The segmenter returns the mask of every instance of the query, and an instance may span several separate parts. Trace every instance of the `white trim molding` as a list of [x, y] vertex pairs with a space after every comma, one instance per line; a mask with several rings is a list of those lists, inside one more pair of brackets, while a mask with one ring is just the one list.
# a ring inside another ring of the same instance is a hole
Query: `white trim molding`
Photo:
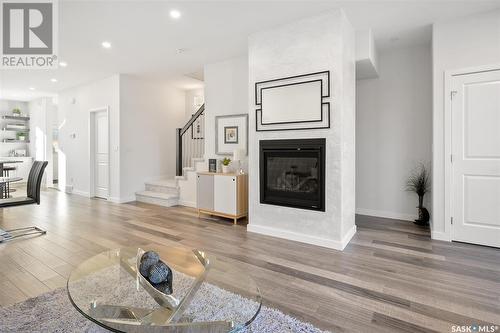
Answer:
[[340, 241], [305, 235], [297, 233], [274, 228], [270, 227], [257, 225], [253, 224], [248, 224], [247, 231], [250, 232], [276, 237], [290, 240], [305, 243], [324, 247], [342, 251], [344, 249], [356, 232], [356, 226], [354, 225], [349, 231], [344, 238]]
[[440, 232], [431, 230], [431, 239], [436, 240], [445, 241], [450, 242], [451, 240], [451, 236], [444, 232]]
[[114, 203], [118, 203], [119, 204], [136, 201], [135, 195], [130, 197], [121, 198], [119, 197], [109, 197], [108, 200]]
[[417, 215], [402, 213], [375, 210], [360, 208], [356, 208], [356, 214], [363, 215], [385, 218], [401, 220], [408, 221], [413, 221], [417, 219]]
[[197, 208], [196, 202], [188, 201], [178, 200], [178, 203], [179, 205], [188, 207]]
[[73, 194], [89, 198], [90, 197], [90, 193], [88, 191], [84, 191], [76, 189], [74, 189], [70, 192], [66, 192], [69, 194]]

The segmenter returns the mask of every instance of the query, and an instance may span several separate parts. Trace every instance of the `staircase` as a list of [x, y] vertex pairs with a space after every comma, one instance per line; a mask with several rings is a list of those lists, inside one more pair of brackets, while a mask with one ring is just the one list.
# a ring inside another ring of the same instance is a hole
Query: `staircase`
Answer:
[[148, 203], [168, 207], [178, 205], [179, 197], [179, 188], [175, 179], [168, 179], [166, 180], [160, 180], [148, 182], [145, 183], [145, 190], [143, 191], [136, 192], [136, 200], [140, 202]]
[[168, 207], [180, 205], [196, 207], [196, 173], [200, 171], [206, 171], [207, 167], [203, 157], [204, 153], [204, 139], [202, 135], [204, 127], [204, 105], [202, 105], [198, 111], [193, 115], [183, 128], [177, 129], [176, 174], [175, 178], [145, 182], [145, 190], [136, 192], [136, 201]]

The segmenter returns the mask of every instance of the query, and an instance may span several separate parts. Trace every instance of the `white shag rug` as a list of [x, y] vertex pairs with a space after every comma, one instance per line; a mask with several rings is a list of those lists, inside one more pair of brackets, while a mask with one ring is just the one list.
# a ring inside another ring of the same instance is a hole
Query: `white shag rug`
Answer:
[[[0, 333], [15, 332], [86, 332], [99, 333], [108, 331], [87, 319], [74, 308], [69, 299], [66, 288], [61, 288], [8, 307], [0, 308]], [[255, 311], [257, 304], [251, 300], [208, 283], [203, 283], [193, 300], [181, 319], [183, 321], [224, 320], [230, 318], [250, 318]], [[262, 306], [259, 314], [249, 327], [238, 332], [249, 333], [327, 333], [310, 324], [303, 322], [272, 308]], [[133, 299], [127, 299], [127, 293], [118, 292], [114, 295], [110, 295], [101, 301], [107, 304], [113, 299], [117, 304], [125, 305], [130, 302], [136, 306], [140, 304], [146, 307], [154, 307], [158, 305], [145, 293], [141, 295], [134, 294]], [[100, 288], [109, 291], [109, 286], [98, 285], [94, 279], [84, 279], [79, 282], [83, 286], [87, 284], [93, 285], [94, 289], [93, 295], [74, 295], [74, 299], [80, 297], [79, 304], [85, 304], [87, 297], [94, 300], [104, 294], [99, 292]], [[174, 291], [182, 292], [190, 278], [181, 273], [174, 275]], [[120, 286], [115, 286], [116, 290], [124, 288], [134, 288], [135, 280], [131, 278], [120, 280]], [[113, 274], [111, 270], [105, 269], [102, 274]], [[222, 308], [220, 304], [226, 304]]]

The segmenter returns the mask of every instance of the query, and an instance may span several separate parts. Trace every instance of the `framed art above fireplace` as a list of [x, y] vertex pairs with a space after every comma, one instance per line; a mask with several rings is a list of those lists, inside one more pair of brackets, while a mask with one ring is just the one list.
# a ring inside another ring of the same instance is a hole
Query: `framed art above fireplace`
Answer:
[[330, 71], [317, 72], [257, 82], [255, 83], [256, 127], [256, 131], [272, 131], [295, 130], [330, 128], [330, 102], [324, 99], [330, 97]]
[[261, 140], [259, 144], [260, 148], [260, 203], [267, 204], [312, 210], [325, 211], [325, 151], [326, 139], [293, 139], [291, 140]]

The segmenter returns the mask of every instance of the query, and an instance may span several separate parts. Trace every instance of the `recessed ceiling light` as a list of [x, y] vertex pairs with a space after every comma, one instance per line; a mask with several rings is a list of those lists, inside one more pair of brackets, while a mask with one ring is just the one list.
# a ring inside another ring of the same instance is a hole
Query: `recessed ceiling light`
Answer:
[[55, 82], [54, 83], [59, 81], [55, 78], [53, 78], [52, 77], [51, 82]]
[[66, 62], [62, 61], [60, 63], [59, 61], [59, 66], [63, 67], [67, 67], [68, 64]]
[[107, 41], [105, 41], [101, 43], [102, 47], [107, 49], [111, 48], [111, 43]]
[[182, 16], [181, 15], [180, 11], [173, 9], [175, 10], [171, 10], [170, 13], [170, 17], [174, 19], [178, 19]]
[[29, 87], [29, 90], [34, 91], [36, 89], [33, 87]]

